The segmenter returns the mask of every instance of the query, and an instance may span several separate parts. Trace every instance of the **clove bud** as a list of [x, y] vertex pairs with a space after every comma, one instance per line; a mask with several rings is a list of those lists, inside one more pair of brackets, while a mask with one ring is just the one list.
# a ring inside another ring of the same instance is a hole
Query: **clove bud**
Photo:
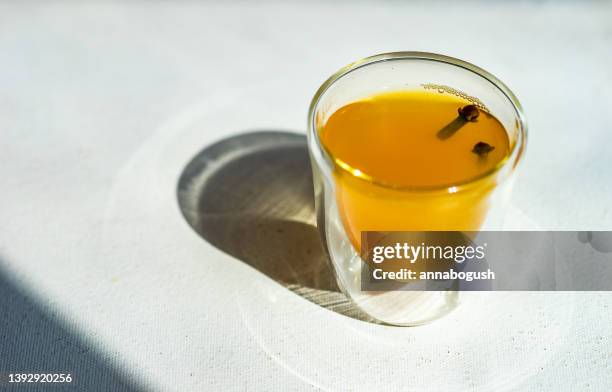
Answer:
[[469, 122], [475, 122], [479, 116], [479, 111], [476, 105], [471, 104], [460, 108], [458, 110], [459, 115], [464, 119]]
[[487, 154], [495, 149], [496, 148], [492, 146], [485, 142], [480, 141], [473, 146], [472, 152], [482, 157], [487, 155]]

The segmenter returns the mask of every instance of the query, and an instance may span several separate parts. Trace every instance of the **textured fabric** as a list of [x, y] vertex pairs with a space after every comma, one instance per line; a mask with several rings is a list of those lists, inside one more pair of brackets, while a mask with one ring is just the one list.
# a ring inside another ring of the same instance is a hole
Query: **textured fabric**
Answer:
[[[401, 50], [440, 52], [478, 64], [503, 79], [524, 103], [530, 129], [526, 158], [514, 190], [515, 228], [612, 229], [612, 163], [610, 127], [612, 48], [611, 3], [490, 3], [314, 2], [216, 4], [192, 2], [32, 3], [0, 3], [0, 271], [3, 299], [0, 303], [0, 371], [71, 370], [93, 390], [130, 390], [191, 391], [214, 390], [543, 391], [609, 390], [612, 385], [612, 296], [608, 293], [481, 293], [468, 297], [456, 311], [428, 326], [396, 329], [362, 321], [339, 292], [283, 283], [203, 240], [184, 219], [177, 202], [177, 183], [185, 165], [204, 147], [236, 133], [258, 130], [305, 132], [308, 101], [325, 78], [349, 62], [374, 53]], [[304, 222], [303, 212], [297, 211], [295, 222]]]

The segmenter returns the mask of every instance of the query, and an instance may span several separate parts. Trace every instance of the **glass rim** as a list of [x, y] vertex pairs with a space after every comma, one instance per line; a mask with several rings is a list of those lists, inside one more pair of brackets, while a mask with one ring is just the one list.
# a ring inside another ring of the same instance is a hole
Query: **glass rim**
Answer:
[[[429, 52], [406, 51], [377, 54], [361, 59], [351, 63], [342, 68], [328, 78], [319, 88], [311, 101], [308, 117], [308, 141], [314, 141], [316, 147], [326, 161], [333, 167], [337, 167], [354, 177], [370, 184], [391, 190], [411, 192], [429, 192], [442, 191], [446, 193], [454, 193], [477, 184], [486, 179], [492, 177], [498, 173], [511, 162], [514, 170], [524, 154], [527, 136], [527, 125], [522, 106], [513, 92], [499, 79], [484, 69], [465, 61], [448, 56]], [[374, 177], [368, 175], [333, 157], [321, 143], [316, 125], [316, 114], [321, 99], [331, 86], [345, 76], [359, 69], [378, 63], [399, 60], [421, 60], [432, 61], [458, 67], [471, 72], [484, 79], [497, 89], [508, 99], [514, 110], [519, 124], [518, 135], [508, 155], [495, 166], [482, 174], [453, 183], [448, 184], [420, 186], [400, 186], [386, 183], [378, 180]]]

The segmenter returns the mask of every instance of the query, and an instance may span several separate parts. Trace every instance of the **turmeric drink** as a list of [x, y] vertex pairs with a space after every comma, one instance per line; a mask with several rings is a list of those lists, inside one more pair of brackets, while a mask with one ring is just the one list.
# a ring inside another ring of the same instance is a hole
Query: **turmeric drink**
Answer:
[[352, 102], [336, 110], [324, 124], [319, 124], [319, 139], [335, 163], [336, 201], [343, 225], [357, 251], [360, 251], [360, 232], [365, 231], [426, 231], [445, 230], [478, 231], [487, 214], [489, 197], [496, 184], [494, 176], [486, 176], [503, 163], [510, 153], [509, 137], [501, 123], [478, 102], [470, 102], [457, 96], [430, 90], [386, 92]]

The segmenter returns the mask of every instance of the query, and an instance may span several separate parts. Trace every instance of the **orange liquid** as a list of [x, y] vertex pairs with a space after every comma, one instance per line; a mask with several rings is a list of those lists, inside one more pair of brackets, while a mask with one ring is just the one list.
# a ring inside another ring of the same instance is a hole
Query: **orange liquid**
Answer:
[[[458, 109], [471, 103], [455, 96], [427, 91], [399, 91], [380, 94], [351, 103], [337, 110], [319, 129], [320, 140], [337, 165], [335, 172], [337, 203], [344, 226], [355, 247], [360, 250], [360, 231], [478, 230], [486, 216], [489, 197], [496, 184], [494, 177], [486, 177], [457, 192], [447, 190], [454, 185], [470, 181], [490, 172], [509, 155], [510, 144], [506, 130], [495, 117], [482, 110], [476, 122], [466, 122], [452, 134], [442, 137], [439, 131], [458, 119]], [[471, 151], [478, 142], [485, 142], [495, 148], [483, 157]]]

